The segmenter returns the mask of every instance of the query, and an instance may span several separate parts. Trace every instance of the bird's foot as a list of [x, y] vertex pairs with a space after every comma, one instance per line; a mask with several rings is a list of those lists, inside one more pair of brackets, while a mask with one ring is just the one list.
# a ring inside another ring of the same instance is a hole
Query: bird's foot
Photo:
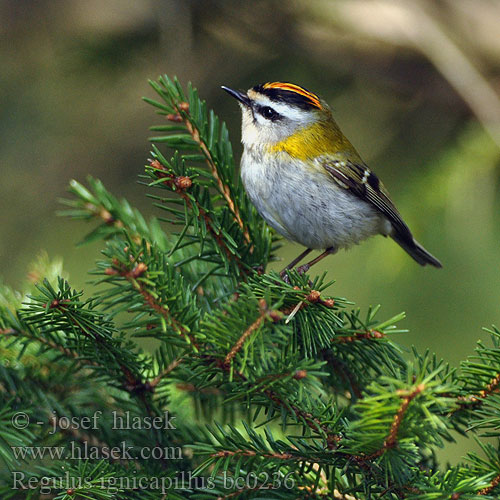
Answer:
[[288, 284], [290, 284], [290, 279], [287, 273], [287, 269], [285, 269], [280, 272], [280, 276], [283, 281]]
[[310, 264], [305, 264], [301, 266], [300, 266], [296, 269], [298, 273], [299, 274], [301, 275], [309, 271], [310, 267], [311, 267]]

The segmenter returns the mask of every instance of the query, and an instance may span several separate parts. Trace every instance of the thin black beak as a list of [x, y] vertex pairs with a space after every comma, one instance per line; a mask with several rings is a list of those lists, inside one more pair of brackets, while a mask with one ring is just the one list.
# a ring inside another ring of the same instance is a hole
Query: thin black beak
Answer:
[[243, 104], [250, 107], [251, 106], [251, 102], [249, 98], [246, 93], [239, 91], [234, 90], [225, 86], [221, 86], [221, 88], [227, 92], [233, 97]]

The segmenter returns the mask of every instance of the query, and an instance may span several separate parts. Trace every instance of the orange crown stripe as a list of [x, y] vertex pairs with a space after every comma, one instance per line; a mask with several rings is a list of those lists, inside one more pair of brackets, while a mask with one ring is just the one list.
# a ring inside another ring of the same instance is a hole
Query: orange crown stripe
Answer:
[[268, 89], [278, 89], [287, 91], [294, 92], [305, 97], [310, 100], [313, 105], [322, 110], [322, 107], [318, 96], [312, 93], [297, 85], [289, 83], [277, 82], [270, 82], [263, 85], [263, 88]]

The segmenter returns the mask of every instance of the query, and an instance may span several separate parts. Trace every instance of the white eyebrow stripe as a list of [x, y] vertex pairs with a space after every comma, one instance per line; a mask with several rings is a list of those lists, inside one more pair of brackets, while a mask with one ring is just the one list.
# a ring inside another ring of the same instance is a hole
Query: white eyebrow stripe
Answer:
[[293, 121], [302, 121], [305, 123], [313, 122], [315, 118], [312, 112], [305, 110], [303, 110], [295, 106], [284, 103], [273, 101], [266, 96], [259, 94], [252, 99], [257, 105], [264, 106], [269, 106], [274, 110], [281, 115], [286, 117]]

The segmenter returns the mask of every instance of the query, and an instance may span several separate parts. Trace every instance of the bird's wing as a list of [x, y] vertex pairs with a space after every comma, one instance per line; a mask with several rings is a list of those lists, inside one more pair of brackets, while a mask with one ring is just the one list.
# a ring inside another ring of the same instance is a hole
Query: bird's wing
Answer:
[[403, 220], [401, 216], [391, 200], [386, 189], [376, 175], [368, 169], [368, 167], [361, 162], [357, 163], [346, 160], [339, 160], [325, 159], [322, 165], [340, 187], [350, 191], [361, 199], [371, 204], [385, 216], [391, 223], [397, 233], [405, 239], [413, 240], [410, 230]]

